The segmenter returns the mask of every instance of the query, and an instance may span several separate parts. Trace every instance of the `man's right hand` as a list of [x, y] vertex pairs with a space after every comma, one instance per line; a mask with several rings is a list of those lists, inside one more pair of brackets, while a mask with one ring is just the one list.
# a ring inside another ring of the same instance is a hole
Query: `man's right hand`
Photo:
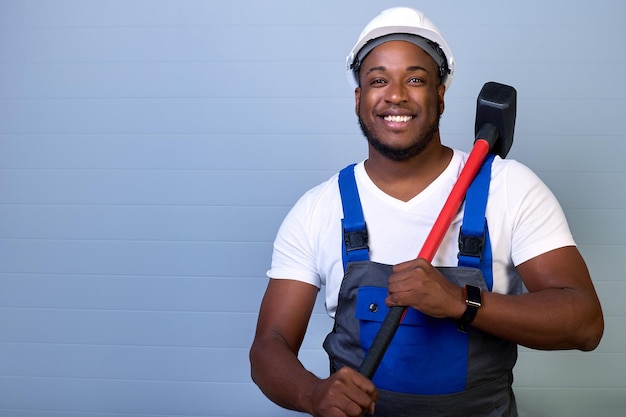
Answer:
[[334, 373], [328, 379], [322, 379], [306, 369], [297, 356], [303, 340], [319, 289], [313, 285], [289, 279], [271, 279], [261, 305], [255, 338], [250, 350], [251, 376], [267, 397], [280, 406], [289, 409], [305, 412], [315, 417], [359, 417], [368, 412], [372, 413], [378, 394], [374, 385], [370, 380], [353, 369], [345, 367]]
[[375, 404], [378, 398], [378, 392], [372, 382], [352, 368], [347, 367], [343, 367], [328, 378], [321, 380], [314, 389], [311, 396], [311, 402], [312, 416], [317, 417], [360, 417], [367, 413], [373, 413]]

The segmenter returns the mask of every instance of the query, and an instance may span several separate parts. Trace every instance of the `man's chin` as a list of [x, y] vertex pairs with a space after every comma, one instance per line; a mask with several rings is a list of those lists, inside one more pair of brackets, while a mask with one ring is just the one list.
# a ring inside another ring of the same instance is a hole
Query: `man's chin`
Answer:
[[369, 141], [370, 144], [378, 153], [387, 158], [393, 160], [397, 162], [401, 162], [410, 159], [414, 156], [420, 153], [419, 149], [416, 153], [416, 150], [411, 148], [405, 148], [401, 149], [389, 147], [376, 142]]
[[409, 146], [401, 147], [393, 147], [383, 143], [375, 137], [370, 135], [366, 135], [369, 145], [381, 155], [391, 160], [399, 162], [408, 160], [422, 153], [428, 146], [432, 142], [433, 136], [429, 136]]
[[394, 161], [400, 162], [408, 160], [420, 154], [428, 147], [435, 137], [439, 126], [439, 118], [422, 134], [414, 139], [414, 142], [409, 146], [400, 148], [396, 147], [392, 147], [383, 143], [366, 125], [360, 117], [359, 119], [359, 125], [370, 146], [383, 156]]

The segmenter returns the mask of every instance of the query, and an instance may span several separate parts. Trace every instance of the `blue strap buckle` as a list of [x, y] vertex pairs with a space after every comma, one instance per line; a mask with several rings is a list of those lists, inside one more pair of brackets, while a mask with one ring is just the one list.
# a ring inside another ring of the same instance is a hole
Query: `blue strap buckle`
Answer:
[[482, 260], [482, 254], [485, 244], [485, 234], [484, 230], [482, 236], [473, 236], [464, 234], [460, 231], [458, 240], [459, 246], [459, 250], [458, 257], [467, 256], [476, 257]]
[[359, 230], [350, 232], [344, 229], [344, 239], [346, 247], [346, 251], [348, 252], [357, 250], [368, 249], [368, 234], [366, 230]]

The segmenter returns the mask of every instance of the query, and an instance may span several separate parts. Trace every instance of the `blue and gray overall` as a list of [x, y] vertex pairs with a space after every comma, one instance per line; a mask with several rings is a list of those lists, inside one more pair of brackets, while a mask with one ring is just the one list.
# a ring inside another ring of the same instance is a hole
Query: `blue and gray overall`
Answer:
[[[455, 320], [433, 318], [409, 307], [372, 380], [379, 390], [380, 398], [376, 405], [375, 417], [443, 416], [449, 417], [518, 416], [512, 391], [512, 370], [517, 358], [517, 348], [515, 344], [482, 332], [468, 325], [467, 333], [459, 331]], [[341, 171], [339, 181], [344, 211], [344, 259], [345, 273], [341, 286], [333, 331], [325, 338], [324, 347], [329, 355], [332, 373], [345, 365], [358, 369], [388, 311], [384, 301], [387, 295], [387, 283], [393, 266], [376, 263], [369, 260], [365, 226], [352, 165]], [[460, 241], [475, 242], [473, 250], [459, 252], [459, 267], [438, 268], [448, 280], [460, 286], [470, 284], [487, 291], [492, 290], [493, 280], [491, 273], [491, 248], [486, 227], [485, 211], [493, 157], [489, 157], [467, 193]]]

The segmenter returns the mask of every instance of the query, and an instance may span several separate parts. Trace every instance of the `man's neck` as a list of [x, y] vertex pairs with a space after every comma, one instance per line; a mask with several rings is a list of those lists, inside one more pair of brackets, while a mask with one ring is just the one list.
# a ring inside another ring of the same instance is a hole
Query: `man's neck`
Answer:
[[452, 159], [453, 151], [449, 148], [437, 143], [410, 159], [402, 161], [392, 160], [382, 155], [370, 147], [368, 159], [365, 163], [366, 172], [375, 185], [388, 195], [402, 201], [409, 201], [425, 189], [446, 169]]

